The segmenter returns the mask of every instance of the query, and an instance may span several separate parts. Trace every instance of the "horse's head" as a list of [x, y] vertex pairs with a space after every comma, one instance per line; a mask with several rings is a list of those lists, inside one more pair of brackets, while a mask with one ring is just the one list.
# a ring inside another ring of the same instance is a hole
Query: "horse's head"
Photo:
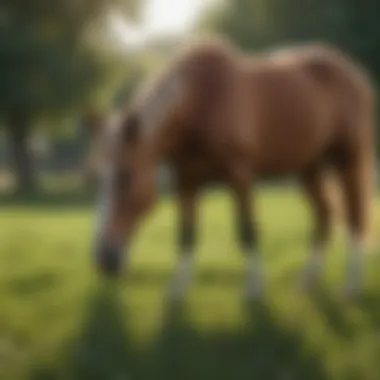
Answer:
[[184, 71], [175, 59], [160, 75], [156, 75], [146, 82], [134, 95], [129, 106], [129, 111], [118, 119], [109, 122], [100, 117], [92, 117], [88, 124], [92, 130], [92, 141], [89, 154], [89, 168], [98, 182], [100, 195], [98, 202], [98, 221], [95, 248], [97, 261], [102, 269], [109, 273], [118, 272], [121, 268], [123, 247], [128, 247], [133, 232], [138, 225], [140, 220], [154, 200], [155, 193], [155, 170], [156, 154], [160, 155], [171, 147], [175, 145], [188, 114], [192, 98], [190, 88], [186, 83]]
[[92, 172], [95, 176], [99, 194], [94, 246], [96, 261], [101, 270], [108, 274], [116, 274], [121, 270], [124, 247], [128, 250], [131, 235], [136, 229], [142, 217], [152, 204], [155, 196], [155, 176], [154, 153], [149, 143], [142, 135], [138, 116], [132, 112], [114, 121], [107, 121], [103, 120], [103, 124], [94, 129], [89, 153]]

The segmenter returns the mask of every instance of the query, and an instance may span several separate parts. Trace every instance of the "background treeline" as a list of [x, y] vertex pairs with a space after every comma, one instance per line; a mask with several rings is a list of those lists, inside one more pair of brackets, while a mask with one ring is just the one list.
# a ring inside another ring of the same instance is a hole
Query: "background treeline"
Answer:
[[[81, 124], [84, 116], [89, 110], [106, 111], [113, 104], [119, 104], [126, 101], [145, 74], [163, 60], [181, 43], [181, 38], [171, 37], [151, 40], [140, 49], [133, 51], [116, 39], [112, 29], [113, 18], [118, 17], [138, 24], [144, 2], [137, 0], [34, 0], [3, 0], [0, 6], [0, 187], [8, 182], [14, 184], [16, 189], [31, 191], [38, 187], [38, 173], [45, 171], [58, 172], [80, 170], [87, 140]], [[220, 33], [228, 36], [237, 44], [248, 51], [301, 41], [320, 40], [334, 43], [361, 61], [369, 70], [377, 87], [380, 80], [380, 29], [378, 25], [380, 2], [373, 0], [362, 1], [349, 0], [226, 0], [212, 2], [200, 16], [194, 27], [194, 33]], [[376, 140], [380, 148], [380, 134], [378, 130]]]

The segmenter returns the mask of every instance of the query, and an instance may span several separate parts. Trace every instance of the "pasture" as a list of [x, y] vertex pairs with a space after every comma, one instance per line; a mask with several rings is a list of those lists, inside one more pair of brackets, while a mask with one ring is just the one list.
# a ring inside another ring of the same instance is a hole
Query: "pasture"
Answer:
[[[258, 199], [258, 214], [261, 231], [260, 237], [267, 278], [266, 296], [260, 305], [245, 305], [242, 298], [244, 259], [237, 247], [231, 198], [221, 191], [210, 191], [202, 198], [195, 277], [184, 304], [176, 309], [165, 307], [163, 296], [176, 264], [175, 239], [176, 214], [172, 198], [163, 199], [146, 221], [135, 242], [127, 276], [121, 280], [107, 281], [99, 277], [93, 270], [89, 249], [92, 225], [92, 207], [85, 205], [56, 204], [52, 202], [31, 204], [3, 204], [0, 216], [0, 380], [87, 379], [98, 380], [175, 380], [236, 380], [351, 379], [374, 380], [380, 378], [380, 278], [379, 241], [367, 260], [366, 295], [356, 303], [344, 301], [339, 294], [345, 267], [344, 235], [338, 225], [328, 253], [323, 290], [311, 296], [302, 294], [297, 287], [298, 273], [307, 257], [309, 234], [312, 222], [307, 205], [298, 190], [283, 187], [261, 189]], [[377, 231], [380, 231], [380, 205], [377, 201]]]

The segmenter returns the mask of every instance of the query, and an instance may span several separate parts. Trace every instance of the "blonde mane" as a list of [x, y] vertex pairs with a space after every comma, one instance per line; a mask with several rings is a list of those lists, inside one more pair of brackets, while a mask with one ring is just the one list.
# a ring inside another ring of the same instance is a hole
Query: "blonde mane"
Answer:
[[185, 83], [184, 78], [178, 66], [177, 61], [173, 61], [168, 67], [164, 67], [160, 72], [154, 71], [143, 83], [132, 100], [130, 109], [139, 115], [143, 133], [146, 135], [154, 135], [160, 127], [174, 111], [179, 103], [183, 98], [185, 91]]
[[184, 101], [189, 89], [186, 72], [189, 62], [189, 56], [201, 55], [211, 49], [215, 49], [222, 50], [228, 54], [233, 56], [237, 55], [237, 51], [229, 41], [223, 38], [210, 36], [201, 40], [197, 39], [192, 39], [187, 41], [174, 57], [173, 57], [157, 71], [152, 72], [139, 88], [132, 100], [130, 109], [139, 114], [143, 131], [147, 135], [154, 135], [160, 127]]

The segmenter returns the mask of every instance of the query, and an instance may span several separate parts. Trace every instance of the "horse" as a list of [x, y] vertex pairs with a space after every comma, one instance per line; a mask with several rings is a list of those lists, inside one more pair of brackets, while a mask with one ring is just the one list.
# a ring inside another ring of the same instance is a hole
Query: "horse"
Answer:
[[227, 39], [215, 39], [194, 42], [175, 54], [162, 70], [138, 88], [130, 103], [121, 109], [113, 119], [103, 116], [90, 124], [92, 169], [98, 174], [100, 190], [98, 221], [94, 251], [97, 265], [104, 274], [119, 276], [133, 236], [155, 203], [157, 196], [156, 168], [160, 162], [170, 166], [176, 184], [175, 193], [178, 203], [178, 266], [168, 289], [170, 297], [179, 298], [184, 294], [191, 279], [196, 239], [197, 200], [201, 189], [212, 181], [219, 181], [230, 189], [236, 204], [236, 236], [246, 259], [245, 292], [249, 298], [261, 297], [265, 288], [265, 279], [258, 239], [258, 227], [251, 193], [264, 176], [294, 176], [309, 200], [315, 221], [310, 240], [311, 251], [301, 275], [302, 284], [307, 290], [318, 284], [322, 273], [326, 249], [331, 233], [333, 211], [325, 184], [325, 174], [332, 169], [343, 194], [348, 245], [347, 250], [348, 265], [344, 293], [351, 295], [363, 290], [363, 272], [367, 233], [370, 225], [374, 164], [374, 110], [375, 96], [369, 73], [350, 56], [333, 45], [317, 42], [273, 48], [254, 53], [243, 52]]

